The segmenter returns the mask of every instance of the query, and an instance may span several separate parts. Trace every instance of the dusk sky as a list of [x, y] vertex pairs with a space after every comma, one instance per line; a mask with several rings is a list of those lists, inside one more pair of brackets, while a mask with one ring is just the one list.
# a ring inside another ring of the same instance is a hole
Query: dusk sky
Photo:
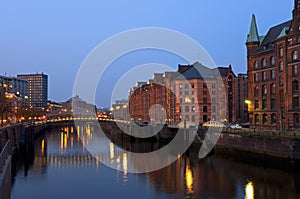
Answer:
[[[215, 1], [207, 0], [173, 1], [169, 0], [161, 1], [143, 1], [139, 0], [123, 1], [30, 1], [0, 1], [0, 61], [1, 75], [8, 75], [15, 76], [21, 73], [39, 73], [43, 72], [49, 75], [49, 100], [64, 101], [71, 97], [74, 80], [77, 72], [81, 64], [90, 51], [107, 38], [120, 32], [135, 28], [150, 27], [158, 27], [172, 29], [187, 35], [195, 40], [205, 48], [218, 66], [227, 66], [231, 64], [235, 73], [246, 73], [246, 52], [245, 43], [250, 24], [252, 12], [256, 15], [258, 26], [259, 34], [265, 35], [270, 27], [291, 19], [293, 4], [293, 0], [241, 0]], [[101, 81], [95, 102], [99, 106], [110, 106], [110, 92], [119, 78], [129, 70], [137, 65], [151, 63], [159, 63], [168, 65], [176, 69], [178, 64], [187, 64], [180, 58], [164, 52], [147, 50], [127, 55], [114, 62]], [[152, 72], [148, 72], [150, 78]], [[142, 81], [147, 79], [136, 79]]]

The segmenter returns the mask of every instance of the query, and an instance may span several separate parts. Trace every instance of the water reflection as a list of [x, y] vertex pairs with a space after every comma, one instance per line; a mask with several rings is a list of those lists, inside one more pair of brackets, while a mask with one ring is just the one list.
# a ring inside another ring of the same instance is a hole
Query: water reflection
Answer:
[[245, 187], [245, 199], [254, 199], [254, 186], [252, 181], [249, 181]]
[[[92, 142], [95, 136], [93, 126], [88, 126], [64, 127], [47, 131], [36, 140], [32, 161], [25, 159], [21, 164], [12, 192], [13, 198], [70, 198], [74, 199], [85, 198], [136, 198], [140, 197], [147, 198], [201, 198], [224, 199], [231, 198], [235, 199], [280, 198], [295, 199], [300, 197], [300, 177], [298, 169], [288, 171], [249, 164], [229, 159], [223, 156], [210, 156], [203, 160], [197, 158], [198, 150], [190, 150], [182, 156], [178, 155], [178, 160], [169, 166], [154, 172], [143, 174], [128, 174], [129, 167], [144, 167], [143, 163], [131, 161], [128, 153], [121, 151], [111, 142], [105, 148], [101, 148], [101, 153], [91, 154], [84, 148], [87, 144]], [[116, 165], [118, 172], [103, 166], [97, 159], [105, 159]], [[150, 149], [153, 143], [133, 143], [125, 147]], [[45, 195], [32, 195], [31, 190], [43, 190]], [[64, 187], [68, 186], [70, 191]]]

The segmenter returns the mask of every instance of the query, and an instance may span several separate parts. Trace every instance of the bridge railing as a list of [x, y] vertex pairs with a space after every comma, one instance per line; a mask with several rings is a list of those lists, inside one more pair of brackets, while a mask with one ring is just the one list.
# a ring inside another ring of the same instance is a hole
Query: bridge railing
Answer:
[[0, 173], [4, 172], [3, 171], [4, 165], [5, 167], [6, 161], [7, 159], [10, 154], [10, 141], [8, 140], [2, 149], [1, 153], [0, 154]]

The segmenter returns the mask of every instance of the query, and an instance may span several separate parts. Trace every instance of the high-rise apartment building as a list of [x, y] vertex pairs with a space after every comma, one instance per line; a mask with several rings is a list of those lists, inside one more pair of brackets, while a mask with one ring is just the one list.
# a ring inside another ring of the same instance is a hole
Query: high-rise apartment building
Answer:
[[45, 108], [47, 107], [48, 93], [48, 75], [42, 73], [40, 74], [23, 74], [17, 75], [18, 78], [27, 80], [28, 84], [28, 105], [31, 106], [35, 108]]

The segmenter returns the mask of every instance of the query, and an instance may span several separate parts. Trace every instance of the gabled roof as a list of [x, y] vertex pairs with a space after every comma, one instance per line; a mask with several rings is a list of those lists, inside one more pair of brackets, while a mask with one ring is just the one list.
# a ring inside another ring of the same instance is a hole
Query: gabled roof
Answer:
[[178, 76], [176, 79], [176, 80], [180, 80], [187, 79], [187, 80], [192, 79], [204, 79], [213, 78], [213, 74], [211, 70], [211, 69], [208, 68], [200, 63], [197, 62], [193, 64], [191, 68], [190, 68], [181, 74], [183, 75]]
[[257, 52], [261, 52], [273, 49], [274, 47], [272, 44], [278, 39], [282, 37], [286, 36], [287, 32], [288, 31], [291, 24], [291, 20], [288, 21], [270, 28], [267, 34], [264, 38]]

